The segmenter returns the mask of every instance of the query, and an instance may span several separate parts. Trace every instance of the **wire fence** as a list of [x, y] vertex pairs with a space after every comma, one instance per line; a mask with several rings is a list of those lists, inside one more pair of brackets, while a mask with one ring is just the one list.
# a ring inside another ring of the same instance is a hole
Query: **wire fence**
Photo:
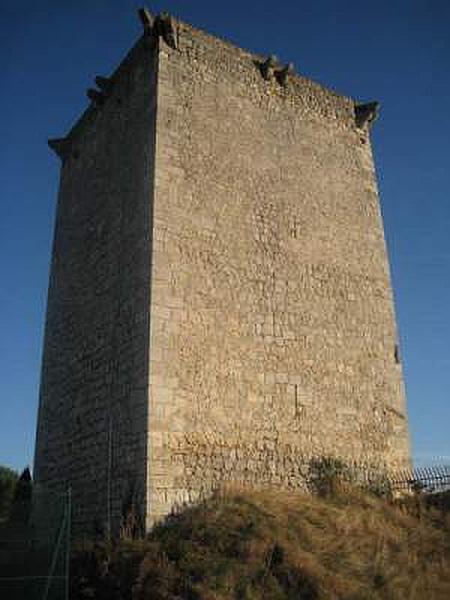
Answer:
[[[33, 488], [31, 509], [19, 511], [20, 518], [13, 518], [7, 523], [0, 524], [0, 600], [69, 600], [70, 584], [71, 526], [72, 516], [72, 496], [70, 488], [62, 493], [35, 484]], [[450, 490], [450, 465], [437, 465], [388, 472], [378, 469], [354, 464], [350, 466], [335, 459], [309, 460], [309, 471], [306, 478], [308, 487], [313, 490], [336, 479], [363, 487], [386, 496], [401, 494], [424, 494], [431, 495]]]
[[11, 600], [69, 600], [70, 568], [71, 513], [71, 491], [69, 487], [63, 494], [37, 486], [33, 486], [33, 492], [31, 506], [21, 511], [21, 518], [12, 518], [6, 523], [0, 524], [0, 599]]
[[450, 465], [435, 465], [427, 467], [410, 468], [395, 470], [355, 463], [349, 464], [332, 457], [319, 457], [308, 460], [306, 480], [306, 487], [313, 492], [325, 492], [335, 484], [350, 484], [388, 497], [407, 494], [433, 494], [450, 490]]
[[390, 483], [393, 490], [398, 491], [434, 493], [450, 490], [450, 466], [446, 465], [435, 465], [430, 467], [422, 467], [396, 472], [391, 478]]

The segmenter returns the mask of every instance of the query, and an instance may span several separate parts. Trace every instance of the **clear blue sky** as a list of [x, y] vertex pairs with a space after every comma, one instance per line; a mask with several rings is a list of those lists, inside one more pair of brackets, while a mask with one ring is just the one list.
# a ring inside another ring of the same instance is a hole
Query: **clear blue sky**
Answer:
[[[184, 20], [258, 53], [276, 53], [281, 60], [294, 62], [299, 72], [343, 93], [364, 101], [376, 99], [381, 102], [381, 115], [372, 132], [396, 300], [414, 454], [421, 463], [443, 455], [450, 464], [450, 311], [450, 3], [446, 0], [380, 0], [375, 2], [318, 0], [243, 1], [174, 1], [150, 3], [153, 13], [165, 9]], [[139, 4], [131, 1], [82, 0], [30, 1], [2, 0], [0, 11], [0, 113], [1, 117], [0, 168], [0, 463], [19, 469], [32, 462], [48, 272], [60, 163], [46, 145], [47, 138], [63, 136], [88, 104], [84, 90], [92, 85], [95, 74], [108, 75], [142, 32], [135, 11]]]

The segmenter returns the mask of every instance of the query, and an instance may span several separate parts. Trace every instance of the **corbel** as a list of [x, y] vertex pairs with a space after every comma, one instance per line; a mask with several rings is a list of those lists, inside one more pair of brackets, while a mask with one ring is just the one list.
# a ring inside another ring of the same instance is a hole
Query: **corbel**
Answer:
[[112, 79], [101, 76], [96, 76], [95, 78], [95, 82], [100, 91], [104, 93], [103, 94], [107, 96], [111, 94], [113, 86], [113, 84]]
[[149, 12], [147, 8], [143, 7], [138, 10], [138, 14], [144, 29], [144, 35], [151, 35], [154, 23], [154, 19], [150, 12]]
[[177, 36], [176, 29], [172, 18], [167, 12], [163, 12], [156, 16], [154, 23], [154, 30], [157, 35], [162, 37], [166, 44], [173, 49], [178, 49]]
[[280, 69], [275, 72], [275, 77], [276, 75], [277, 79], [282, 86], [286, 85], [290, 76], [292, 76], [295, 72], [294, 66], [292, 62], [289, 62], [289, 63]]
[[89, 88], [86, 93], [88, 98], [97, 106], [102, 106], [106, 100], [106, 96], [104, 92], [91, 88]]
[[374, 101], [369, 103], [363, 104], [359, 104], [355, 105], [355, 122], [357, 127], [360, 128], [364, 127], [367, 124], [371, 124], [375, 121], [379, 114], [379, 102]]
[[271, 54], [273, 55], [269, 55], [265, 62], [260, 64], [260, 70], [262, 75], [265, 80], [270, 80], [274, 75], [275, 69], [278, 63], [276, 55]]
[[64, 159], [67, 157], [69, 149], [69, 144], [67, 138], [53, 138], [48, 140], [48, 146], [57, 154], [59, 158]]

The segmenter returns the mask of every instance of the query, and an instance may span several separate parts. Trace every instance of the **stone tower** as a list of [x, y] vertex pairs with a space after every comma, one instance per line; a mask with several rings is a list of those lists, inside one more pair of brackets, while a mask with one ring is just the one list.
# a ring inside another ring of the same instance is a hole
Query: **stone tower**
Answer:
[[62, 160], [62, 167], [49, 290], [35, 461], [36, 482], [54, 489], [72, 483], [75, 526], [87, 531], [95, 521], [118, 528], [123, 506], [132, 498], [148, 526], [180, 502], [191, 501], [225, 481], [295, 487], [303, 483], [305, 457], [327, 455], [395, 468], [409, 460], [408, 429], [390, 278], [369, 135], [370, 124], [376, 114], [376, 104], [359, 105], [293, 72], [292, 66], [252, 54], [163, 14], [155, 18], [141, 10], [144, 33], [110, 78], [96, 77], [97, 88], [87, 91], [92, 103], [66, 137], [48, 142]]

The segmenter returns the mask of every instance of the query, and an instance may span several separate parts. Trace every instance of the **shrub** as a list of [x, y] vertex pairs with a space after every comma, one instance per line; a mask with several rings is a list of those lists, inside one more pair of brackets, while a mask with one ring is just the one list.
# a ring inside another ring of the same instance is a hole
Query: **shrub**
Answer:
[[315, 457], [310, 460], [309, 467], [309, 486], [312, 492], [321, 497], [327, 497], [335, 495], [340, 491], [345, 483], [348, 484], [355, 483], [355, 477], [348, 466], [342, 460], [335, 457], [327, 456], [322, 457]]
[[14, 471], [4, 466], [0, 466], [0, 520], [6, 520], [9, 518], [12, 500], [14, 495], [14, 489], [19, 475]]
[[25, 523], [28, 521], [31, 507], [32, 491], [32, 480], [30, 470], [25, 468], [16, 482], [11, 507], [11, 518], [15, 521], [19, 521]]

